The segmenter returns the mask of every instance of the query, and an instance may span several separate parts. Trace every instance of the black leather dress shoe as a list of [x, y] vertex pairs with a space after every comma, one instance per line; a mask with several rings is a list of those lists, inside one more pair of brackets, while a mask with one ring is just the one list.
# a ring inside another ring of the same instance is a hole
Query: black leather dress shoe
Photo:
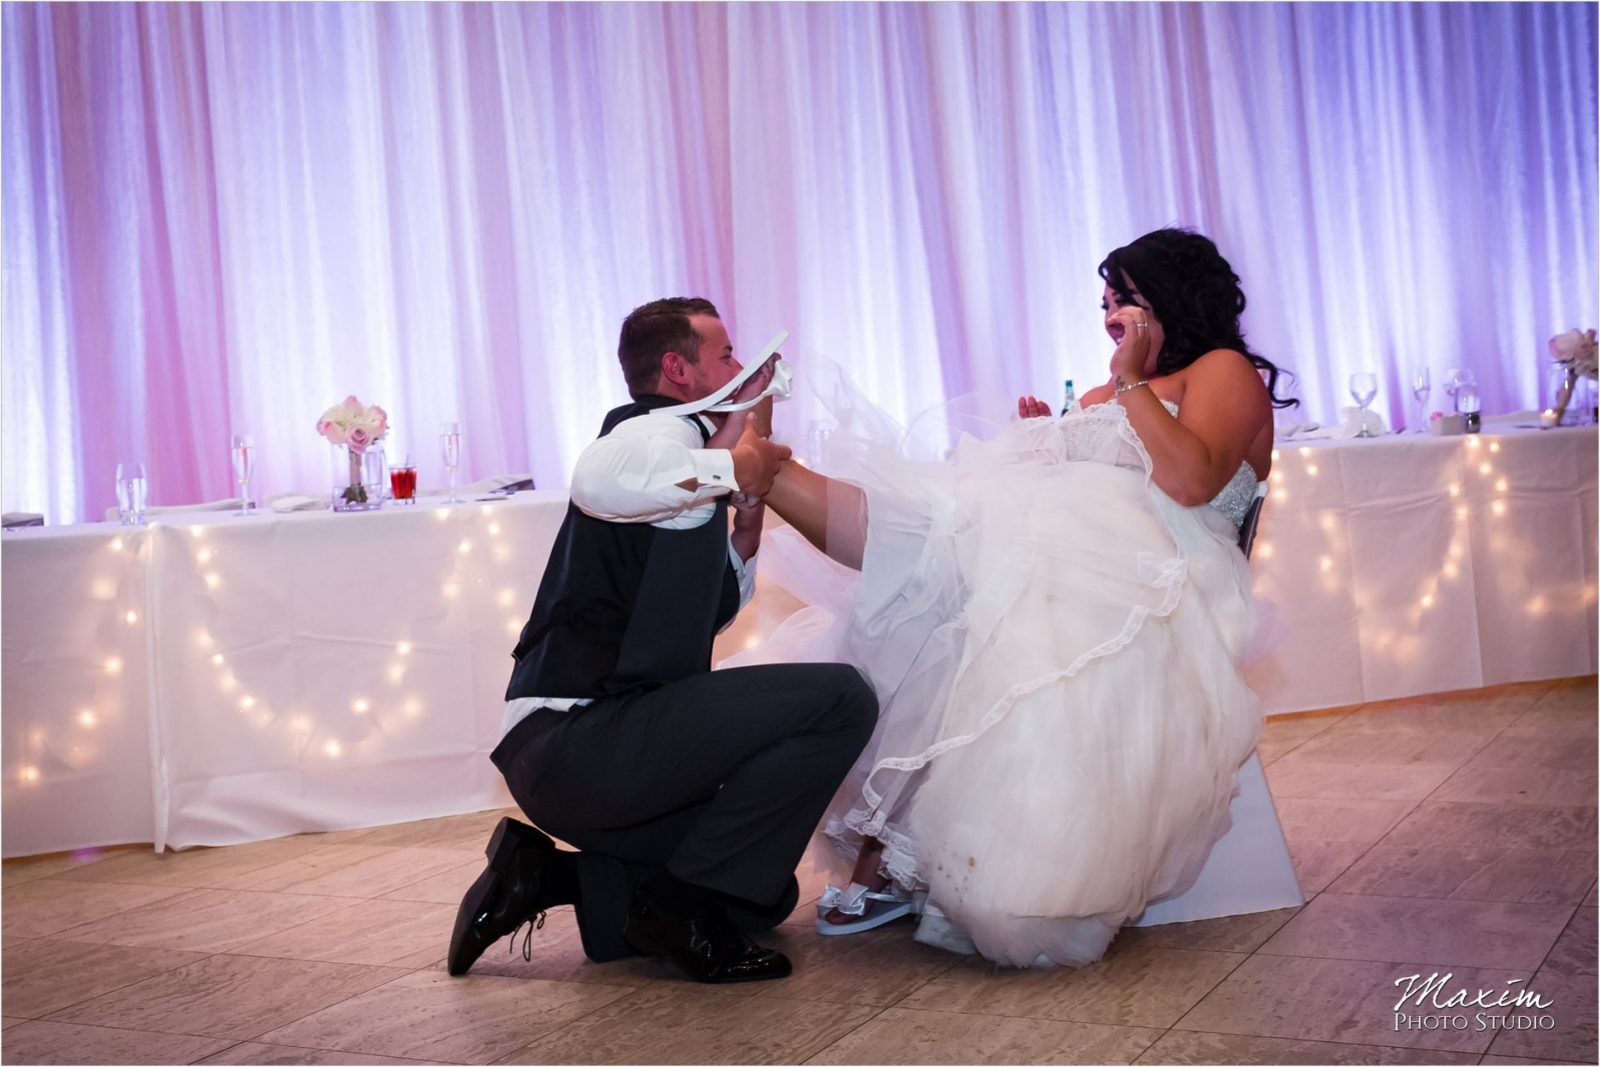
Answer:
[[448, 973], [453, 976], [463, 975], [492, 943], [529, 921], [545, 906], [540, 899], [540, 869], [555, 849], [553, 841], [535, 828], [505, 817], [496, 828], [486, 849], [488, 865], [464, 896], [458, 910], [447, 958]]
[[785, 978], [793, 972], [790, 960], [780, 951], [756, 945], [741, 933], [718, 905], [709, 904], [693, 917], [685, 919], [663, 913], [642, 891], [634, 895], [623, 935], [628, 944], [640, 953], [670, 962], [694, 979], [709, 983], [730, 983]]

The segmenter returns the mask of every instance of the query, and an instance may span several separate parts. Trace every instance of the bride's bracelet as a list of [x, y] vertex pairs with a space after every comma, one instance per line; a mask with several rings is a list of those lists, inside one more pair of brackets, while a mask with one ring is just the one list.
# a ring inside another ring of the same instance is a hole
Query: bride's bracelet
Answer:
[[1146, 386], [1150, 385], [1150, 380], [1144, 379], [1130, 384], [1126, 383], [1118, 376], [1115, 382], [1115, 395], [1120, 397], [1123, 394], [1129, 392], [1142, 386]]

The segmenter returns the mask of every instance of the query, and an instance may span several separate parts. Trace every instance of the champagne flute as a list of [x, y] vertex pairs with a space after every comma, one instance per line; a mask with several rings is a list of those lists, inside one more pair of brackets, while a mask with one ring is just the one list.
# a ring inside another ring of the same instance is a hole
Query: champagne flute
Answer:
[[1367, 429], [1367, 406], [1375, 396], [1377, 389], [1377, 379], [1374, 373], [1361, 372], [1349, 375], [1349, 390], [1352, 397], [1360, 407], [1359, 415], [1361, 422], [1360, 430], [1356, 436], [1363, 438], [1378, 436]]
[[441, 456], [448, 475], [448, 487], [447, 504], [461, 503], [456, 495], [455, 479], [460, 460], [461, 431], [459, 422], [443, 422], [440, 436]]
[[235, 477], [241, 487], [241, 510], [236, 514], [241, 517], [253, 515], [249, 483], [253, 475], [254, 457], [253, 435], [237, 434], [232, 437], [231, 450], [232, 466]]
[[1427, 401], [1431, 391], [1431, 378], [1429, 368], [1424, 365], [1415, 370], [1412, 379], [1412, 393], [1419, 406], [1419, 425], [1416, 432], [1421, 433], [1427, 432], [1429, 428], [1428, 421]]

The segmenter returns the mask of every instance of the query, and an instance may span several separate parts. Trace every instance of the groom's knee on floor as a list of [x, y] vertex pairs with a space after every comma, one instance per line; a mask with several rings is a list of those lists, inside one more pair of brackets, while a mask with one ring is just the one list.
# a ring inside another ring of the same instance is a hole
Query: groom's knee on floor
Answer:
[[855, 667], [844, 664], [819, 664], [818, 667], [830, 688], [837, 693], [835, 708], [839, 724], [863, 732], [863, 745], [875, 726], [879, 709], [878, 699], [871, 685]]

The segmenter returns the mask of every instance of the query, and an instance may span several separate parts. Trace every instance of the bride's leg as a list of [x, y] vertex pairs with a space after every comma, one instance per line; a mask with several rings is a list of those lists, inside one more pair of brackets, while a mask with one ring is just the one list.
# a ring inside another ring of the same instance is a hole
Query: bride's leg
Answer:
[[859, 570], [864, 552], [866, 528], [866, 511], [864, 495], [859, 488], [849, 483], [828, 478], [791, 461], [785, 463], [764, 500], [771, 509], [783, 518], [816, 547], [841, 564]]
[[[764, 501], [770, 508], [784, 519], [817, 548], [841, 564], [860, 570], [866, 538], [867, 510], [864, 494], [858, 486], [821, 475], [796, 462], [784, 463]], [[749, 416], [748, 430], [770, 437], [770, 401], [754, 408]]]

